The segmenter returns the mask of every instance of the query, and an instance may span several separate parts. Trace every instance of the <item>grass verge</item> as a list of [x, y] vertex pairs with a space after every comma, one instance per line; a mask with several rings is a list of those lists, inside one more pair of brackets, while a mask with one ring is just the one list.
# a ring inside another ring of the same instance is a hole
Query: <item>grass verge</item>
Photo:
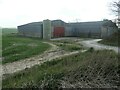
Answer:
[[120, 66], [120, 65], [118, 62], [118, 55], [112, 51], [108, 51], [104, 50], [105, 51], [100, 51], [88, 50], [87, 52], [65, 57], [64, 58], [51, 61], [49, 61], [40, 66], [39, 65], [32, 67], [34, 68], [24, 70], [24, 71], [10, 75], [6, 76], [6, 79], [3, 80], [3, 88], [21, 88], [19, 87], [26, 88], [59, 88], [63, 87], [70, 88], [77, 88], [81, 87], [86, 88], [93, 87], [97, 88], [104, 87], [102, 88], [109, 87], [115, 87], [120, 84], [118, 79], [118, 75], [119, 71], [118, 66]]
[[78, 44], [77, 44], [75, 40], [71, 40], [67, 39], [69, 40], [65, 39], [67, 40], [61, 40], [51, 41], [58, 46], [63, 50], [68, 51], [75, 51], [83, 49], [82, 45]]
[[58, 46], [62, 49], [66, 51], [74, 51], [83, 49], [80, 45], [70, 44], [55, 44]]
[[18, 33], [17, 29], [15, 28], [2, 28], [2, 35], [14, 34]]

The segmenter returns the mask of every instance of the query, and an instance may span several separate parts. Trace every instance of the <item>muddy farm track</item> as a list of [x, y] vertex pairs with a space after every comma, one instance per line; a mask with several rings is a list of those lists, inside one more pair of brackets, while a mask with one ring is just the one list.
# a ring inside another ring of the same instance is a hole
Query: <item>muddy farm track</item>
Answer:
[[[2, 68], [2, 72], [0, 72], [4, 75], [3, 76], [6, 74], [10, 74], [23, 70], [27, 68], [31, 68], [31, 67], [39, 64], [40, 65], [45, 62], [48, 61], [50, 61], [54, 59], [59, 58], [66, 56], [76, 54], [80, 52], [78, 51], [71, 52], [67, 52], [63, 50], [62, 50], [57, 46], [54, 44], [50, 42], [43, 42], [49, 44], [52, 46], [49, 50], [48, 50], [43, 53], [43, 54], [35, 56], [36, 57], [33, 57], [22, 60], [10, 63], [5, 64], [1, 66]], [[76, 38], [72, 38], [79, 44], [81, 44], [86, 47], [92, 47], [96, 50], [109, 49], [111, 49], [118, 53], [118, 48], [116, 47], [112, 47], [96, 43], [98, 42], [96, 41], [100, 41], [100, 39], [88, 40], [83, 40]], [[60, 40], [67, 39], [65, 38], [61, 38]], [[69, 39], [71, 39], [70, 37]]]
[[43, 43], [47, 43], [51, 45], [53, 47], [47, 51], [46, 51], [42, 54], [41, 55], [37, 55], [37, 56], [22, 60], [10, 63], [8, 63], [2, 66], [3, 71], [2, 74], [4, 75], [5, 74], [9, 74], [17, 72], [23, 70], [27, 68], [30, 68], [35, 65], [44, 63], [44, 62], [52, 60], [58, 58], [74, 54], [79, 53], [78, 51], [72, 52], [66, 52], [62, 50], [60, 50], [60, 48], [53, 44], [51, 43], [45, 42]]
[[101, 39], [90, 39], [92, 40], [87, 40], [80, 42], [78, 43], [80, 43], [86, 47], [90, 47], [88, 48], [92, 47], [96, 50], [104, 50], [104, 49], [116, 51], [114, 52], [118, 53], [120, 49], [120, 48], [113, 46], [104, 45], [97, 42], [103, 40]]

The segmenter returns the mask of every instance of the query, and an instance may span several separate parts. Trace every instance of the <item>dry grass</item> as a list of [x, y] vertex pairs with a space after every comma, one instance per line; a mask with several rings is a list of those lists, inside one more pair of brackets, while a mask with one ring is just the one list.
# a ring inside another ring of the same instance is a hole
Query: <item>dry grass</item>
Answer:
[[101, 51], [95, 51], [91, 49], [84, 53], [81, 53], [74, 55], [51, 61], [45, 63], [41, 66], [36, 66], [30, 69], [17, 73], [13, 75], [7, 76], [9, 77], [4, 80], [3, 81], [3, 87], [6, 88], [16, 88], [20, 87], [27, 88], [36, 88], [34, 87], [41, 88], [65, 88], [63, 87], [68, 88], [114, 88], [118, 86], [119, 86], [119, 74], [118, 74], [120, 70], [118, 67], [120, 67], [120, 63], [118, 61], [118, 55], [112, 51], [105, 51], [107, 50]]
[[[112, 52], [107, 51], [106, 54], [104, 53], [106, 52], [102, 53], [104, 54], [97, 52], [91, 55], [91, 58], [88, 59], [82, 63], [82, 65], [78, 68], [72, 71], [65, 77], [64, 78], [63, 82], [63, 87], [68, 88], [81, 88], [81, 87], [85, 88], [89, 88], [93, 87], [98, 88], [116, 88], [120, 84], [119, 80], [119, 76], [118, 72], [120, 68], [118, 67], [120, 64], [118, 61], [118, 57], [115, 57]], [[108, 55], [109, 53], [110, 57], [107, 56], [105, 59], [105, 56], [103, 54]], [[99, 55], [97, 54], [99, 53]]]

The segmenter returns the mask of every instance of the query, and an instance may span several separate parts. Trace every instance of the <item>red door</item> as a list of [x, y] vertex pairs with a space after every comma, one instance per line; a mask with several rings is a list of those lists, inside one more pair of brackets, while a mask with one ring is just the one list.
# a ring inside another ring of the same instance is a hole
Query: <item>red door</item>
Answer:
[[54, 37], [63, 37], [64, 35], [64, 27], [54, 27], [54, 32], [53, 33]]

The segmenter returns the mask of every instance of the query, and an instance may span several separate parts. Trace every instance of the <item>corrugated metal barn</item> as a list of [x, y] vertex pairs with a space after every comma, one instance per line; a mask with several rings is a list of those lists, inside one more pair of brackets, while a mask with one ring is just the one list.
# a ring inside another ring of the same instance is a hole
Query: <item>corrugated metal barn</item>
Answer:
[[70, 23], [71, 29], [72, 27], [72, 32], [73, 36], [76, 36], [79, 37], [77, 36], [82, 37], [86, 37], [99, 38], [101, 37], [101, 28], [104, 23], [103, 21], [99, 21], [95, 22], [89, 22], [75, 23]]
[[105, 38], [111, 35], [112, 33], [117, 32], [117, 27], [115, 23], [114, 23], [110, 20], [105, 20], [103, 21], [99, 21], [89, 22], [85, 22], [71, 23], [66, 23], [65, 26], [65, 36], [70, 37], [81, 37], [96, 38]]
[[70, 23], [65, 23], [64, 21], [60, 20], [55, 20], [51, 21], [47, 19], [42, 22], [35, 22], [19, 26], [18, 27], [19, 35], [31, 37], [39, 37], [45, 39], [47, 39], [59, 37], [80, 37], [97, 38], [104, 38], [109, 36], [113, 33], [117, 31], [117, 27], [116, 26], [112, 21], [108, 20], [103, 21], [87, 22]]
[[18, 26], [18, 29], [19, 35], [29, 37], [37, 37], [42, 38], [43, 36], [42, 32], [43, 34], [43, 23], [41, 22], [32, 22], [34, 23], [29, 23], [24, 25]]

